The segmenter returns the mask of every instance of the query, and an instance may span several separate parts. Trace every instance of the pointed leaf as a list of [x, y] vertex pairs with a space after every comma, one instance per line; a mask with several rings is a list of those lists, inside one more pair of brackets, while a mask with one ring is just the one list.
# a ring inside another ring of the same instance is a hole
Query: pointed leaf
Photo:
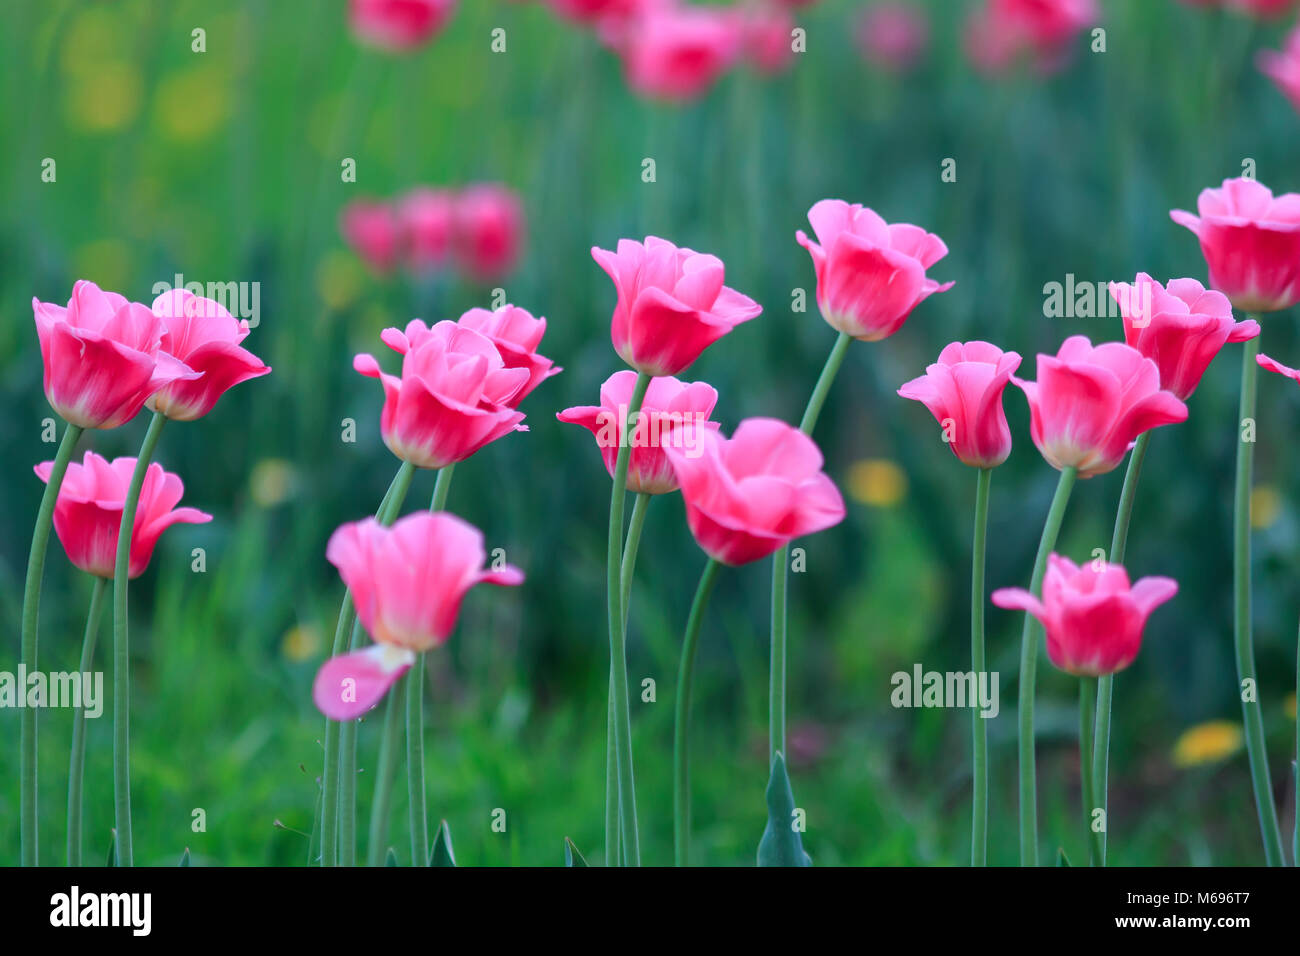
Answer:
[[453, 867], [457, 866], [454, 855], [448, 822], [445, 819], [441, 821], [430, 852], [428, 865], [432, 867]]
[[766, 791], [766, 800], [768, 808], [768, 820], [758, 848], [757, 863], [759, 867], [805, 867], [813, 865], [810, 856], [803, 850], [800, 832], [795, 829], [795, 803], [783, 755], [778, 752], [773, 759], [770, 778]]
[[398, 860], [395, 851], [393, 847], [388, 847], [385, 858], [385, 867], [395, 867], [399, 866]]
[[110, 844], [107, 855], [105, 867], [117, 867], [118, 864], [117, 859], [116, 830], [112, 828], [111, 835]]
[[178, 866], [187, 868], [191, 866], [191, 856], [188, 846], [183, 853]]
[[587, 862], [571, 839], [567, 837], [565, 839], [565, 867], [578, 867], [585, 868], [589, 866]]
[[1072, 867], [1072, 866], [1066, 853], [1063, 848], [1058, 848], [1057, 865], [1059, 867]]

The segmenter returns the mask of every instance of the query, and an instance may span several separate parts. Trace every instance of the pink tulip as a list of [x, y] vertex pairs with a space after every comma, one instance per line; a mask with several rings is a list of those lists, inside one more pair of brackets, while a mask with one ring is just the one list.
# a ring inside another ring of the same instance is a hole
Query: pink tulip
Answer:
[[441, 29], [454, 11], [456, 0], [350, 0], [350, 20], [353, 31], [362, 41], [386, 50], [407, 51], [422, 45]]
[[381, 274], [389, 272], [396, 263], [400, 254], [402, 233], [401, 224], [396, 213], [388, 202], [357, 200], [345, 206], [340, 218], [340, 231], [345, 241], [372, 270]]
[[1146, 577], [1130, 586], [1129, 577], [1121, 564], [1106, 564], [1098, 571], [1093, 565], [1077, 566], [1067, 559], [1051, 553], [1043, 582], [1041, 601], [1026, 589], [1003, 588], [992, 593], [992, 602], [1001, 608], [1028, 611], [1045, 626], [1048, 657], [1057, 668], [1079, 677], [1099, 677], [1122, 671], [1134, 661], [1140, 648], [1145, 624], [1153, 610], [1173, 597], [1179, 588], [1175, 580], [1165, 577]]
[[[699, 449], [699, 435], [704, 431], [716, 431], [720, 425], [707, 419], [717, 402], [717, 391], [704, 382], [686, 383], [668, 375], [651, 380], [629, 442], [630, 450], [626, 489], [634, 493], [667, 494], [679, 488], [675, 471], [665, 452], [665, 444], [674, 443], [686, 454]], [[582, 425], [595, 435], [607, 471], [613, 477], [619, 450], [624, 440], [628, 411], [637, 376], [631, 370], [622, 370], [613, 374], [600, 388], [600, 406], [571, 407], [556, 414], [560, 421]]]
[[404, 252], [407, 263], [411, 269], [421, 272], [441, 266], [448, 257], [454, 231], [456, 203], [453, 195], [445, 191], [421, 187], [410, 191], [398, 201], [396, 212], [404, 242]]
[[547, 327], [545, 318], [535, 318], [525, 309], [508, 304], [494, 311], [477, 308], [465, 312], [458, 321], [458, 325], [483, 334], [495, 345], [507, 369], [526, 369], [529, 376], [518, 392], [507, 404], [514, 407], [546, 379], [561, 372], [561, 368], [555, 367], [552, 361], [537, 352]]
[[795, 22], [787, 9], [770, 1], [759, 3], [746, 12], [743, 29], [745, 54], [747, 59], [762, 74], [775, 74], [785, 70], [791, 63], [795, 55], [792, 44]]
[[[136, 458], [118, 457], [111, 462], [88, 450], [81, 463], [69, 463], [56, 503], [53, 522], [60, 541], [74, 566], [93, 575], [109, 579], [114, 577], [116, 553], [124, 503], [136, 464]], [[191, 507], [175, 508], [183, 493], [183, 483], [177, 475], [167, 472], [156, 461], [147, 468], [134, 520], [128, 568], [129, 579], [137, 578], [146, 570], [161, 533], [174, 523], [204, 523], [212, 520], [212, 516]], [[54, 462], [44, 462], [35, 466], [36, 475], [47, 484]]]
[[1263, 19], [1279, 19], [1297, 7], [1297, 0], [1225, 0], [1225, 5], [1247, 14]]
[[995, 19], [1020, 27], [1023, 33], [1038, 50], [1045, 53], [1068, 44], [1081, 32], [1099, 21], [1101, 15], [1095, 0], [989, 0]]
[[1193, 394], [1209, 364], [1226, 343], [1244, 341], [1259, 335], [1259, 324], [1252, 320], [1235, 323], [1230, 302], [1222, 293], [1207, 289], [1193, 278], [1170, 280], [1167, 290], [1145, 273], [1139, 273], [1134, 284], [1111, 282], [1109, 292], [1119, 305], [1123, 319], [1126, 343], [1157, 363], [1161, 387], [1184, 401]]
[[699, 432], [695, 452], [670, 441], [664, 448], [680, 482], [690, 528], [698, 544], [711, 557], [727, 565], [742, 565], [766, 557], [793, 539], [834, 526], [845, 518], [844, 501], [832, 481], [821, 471], [823, 458], [814, 441], [800, 431], [776, 419], [753, 418], [742, 421], [729, 441], [713, 430]]
[[725, 269], [722, 260], [649, 236], [643, 243], [632, 240], [619, 240], [616, 253], [593, 246], [592, 256], [613, 280], [618, 297], [611, 324], [611, 337], [615, 350], [628, 365], [650, 375], [674, 375], [692, 364], [703, 350], [742, 323], [756, 317], [763, 310], [755, 301], [724, 285]]
[[1031, 437], [1046, 460], [1056, 468], [1075, 467], [1081, 479], [1106, 473], [1116, 468], [1138, 436], [1151, 428], [1186, 420], [1187, 407], [1169, 391], [1162, 391], [1158, 365], [1127, 344], [1110, 342], [1094, 347], [1084, 335], [1067, 338], [1055, 356], [1037, 355], [1038, 382], [1028, 382], [1012, 376], [1012, 381], [1025, 392], [1031, 410]]
[[963, 36], [963, 47], [973, 66], [983, 73], [1002, 73], [1015, 63], [1027, 44], [1021, 26], [1001, 20], [988, 6], [980, 6], [971, 12], [965, 22]]
[[1236, 308], [1249, 312], [1268, 312], [1286, 309], [1300, 301], [1300, 194], [1290, 193], [1275, 197], [1269, 189], [1251, 178], [1226, 179], [1221, 189], [1203, 189], [1198, 198], [1199, 217], [1182, 210], [1171, 210], [1171, 219], [1195, 232], [1208, 265], [1211, 285], [1225, 294]]
[[147, 405], [172, 420], [189, 421], [206, 415], [225, 391], [246, 380], [267, 374], [272, 370], [239, 344], [249, 333], [247, 321], [236, 320], [219, 302], [179, 289], [159, 295], [151, 308], [163, 321], [166, 327], [161, 348], [203, 375], [200, 379], [179, 381], [165, 387], [148, 400]]
[[636, 12], [648, 0], [543, 0], [547, 5], [560, 15], [568, 19], [585, 23], [596, 23], [612, 18], [626, 17]]
[[1300, 28], [1295, 28], [1288, 37], [1284, 49], [1280, 52], [1269, 50], [1261, 51], [1257, 58], [1259, 69], [1273, 80], [1295, 109], [1300, 113]]
[[623, 60], [628, 85], [640, 95], [673, 102], [701, 97], [725, 71], [733, 65], [744, 49], [743, 19], [732, 10], [671, 4], [652, 4], [638, 12], [612, 40]]
[[142, 304], [130, 302], [116, 293], [103, 291], [91, 281], [76, 281], [67, 308], [33, 299], [32, 303], [44, 369], [44, 391], [51, 406], [65, 421], [83, 428], [109, 429], [124, 424], [136, 415], [149, 397], [173, 382], [197, 380], [203, 373], [193, 370], [161, 347], [166, 330], [163, 320]]
[[953, 342], [943, 349], [936, 364], [928, 366], [926, 374], [908, 382], [897, 392], [902, 397], [922, 402], [943, 426], [944, 437], [959, 460], [972, 467], [991, 468], [1003, 463], [1010, 453], [1012, 441], [1002, 401], [1004, 389], [1022, 360], [1017, 352], [1005, 352], [986, 341]]
[[394, 328], [385, 329], [380, 338], [403, 356], [402, 377], [384, 374], [374, 356], [363, 353], [354, 357], [354, 369], [365, 376], [381, 379], [385, 394], [380, 428], [386, 445], [399, 458], [422, 468], [437, 469], [467, 458], [482, 447], [512, 431], [527, 429], [519, 424], [525, 417], [510, 405], [531, 377], [526, 368], [507, 368], [496, 346], [485, 335], [451, 321], [441, 321], [430, 328], [419, 320], [412, 320], [404, 331]]
[[911, 224], [887, 224], [876, 212], [861, 205], [837, 200], [820, 200], [807, 213], [818, 240], [814, 242], [801, 230], [796, 233], [797, 241], [811, 253], [817, 279], [817, 301], [824, 319], [834, 328], [862, 341], [877, 341], [896, 333], [917, 305], [928, 296], [951, 288], [953, 283], [940, 284], [926, 275], [926, 270], [949, 252], [941, 238]]
[[414, 662], [416, 654], [443, 645], [455, 627], [464, 595], [478, 583], [517, 586], [525, 580], [521, 570], [510, 565], [485, 570], [484, 536], [477, 528], [446, 512], [420, 512], [401, 519], [388, 529], [372, 518], [340, 526], [328, 541], [326, 557], [337, 567], [354, 600], [358, 619], [375, 642], [374, 646], [328, 660], [318, 673], [312, 690], [316, 705], [327, 717], [337, 720], [355, 719], [373, 707]]
[[524, 215], [518, 197], [508, 188], [495, 184], [480, 184], [466, 188], [456, 200], [454, 249], [459, 263], [466, 273], [475, 280], [486, 281], [501, 277], [514, 268], [524, 241]]
[[864, 10], [858, 22], [857, 33], [858, 46], [867, 61], [889, 72], [903, 72], [911, 68], [924, 53], [929, 41], [929, 25], [922, 11], [907, 4], [894, 2], [872, 4]]

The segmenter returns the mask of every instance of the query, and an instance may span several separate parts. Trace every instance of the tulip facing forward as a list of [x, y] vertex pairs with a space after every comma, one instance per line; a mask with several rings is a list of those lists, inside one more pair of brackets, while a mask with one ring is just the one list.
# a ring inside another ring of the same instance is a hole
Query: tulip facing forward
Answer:
[[1076, 467], [1080, 479], [1106, 473], [1116, 468], [1138, 436], [1153, 427], [1185, 421], [1187, 406], [1170, 392], [1161, 390], [1160, 373], [1156, 363], [1128, 345], [1112, 341], [1096, 347], [1084, 336], [1072, 336], [1063, 343], [1056, 356], [1038, 355], [1038, 382], [1029, 382], [1013, 376], [1012, 381], [1024, 391], [1031, 410], [1031, 437], [1046, 460], [1056, 468]]
[[354, 599], [358, 618], [376, 643], [369, 648], [330, 659], [321, 668], [314, 683], [313, 696], [319, 710], [334, 720], [354, 719], [370, 709], [411, 666], [416, 654], [444, 644], [454, 629], [464, 595], [476, 584], [519, 585], [525, 580], [522, 571], [510, 565], [490, 570], [483, 568], [486, 556], [481, 531], [447, 512], [421, 512], [402, 518], [388, 529], [372, 518], [340, 526], [330, 538], [325, 556], [335, 565]]
[[943, 426], [945, 439], [958, 459], [971, 467], [992, 468], [1004, 462], [1010, 453], [1012, 441], [1002, 402], [1003, 392], [1021, 361], [1019, 353], [1006, 352], [987, 342], [974, 341], [966, 343], [954, 342], [943, 348], [937, 363], [928, 366], [926, 374], [908, 382], [897, 391], [900, 396], [922, 402]]
[[748, 297], [724, 285], [725, 267], [719, 258], [685, 249], [655, 237], [647, 237], [644, 243], [619, 239], [616, 252], [593, 247], [592, 256], [614, 282], [618, 298], [611, 322], [611, 338], [616, 351], [630, 367], [652, 376], [675, 375], [690, 366], [706, 348], [738, 325], [759, 315], [762, 307]]
[[876, 212], [863, 206], [830, 199], [817, 202], [807, 214], [818, 241], [814, 242], [800, 229], [796, 234], [797, 241], [811, 253], [817, 280], [817, 301], [823, 317], [834, 328], [862, 341], [876, 341], [890, 336], [900, 329], [914, 308], [929, 295], [948, 290], [954, 283], [941, 284], [926, 276], [926, 270], [949, 252], [941, 238], [909, 223], [887, 224]]
[[44, 368], [44, 389], [51, 406], [65, 420], [80, 427], [106, 429], [117, 427], [133, 418], [153, 394], [174, 382], [196, 380], [202, 375], [161, 348], [166, 330], [163, 320], [145, 305], [131, 302], [84, 279], [75, 284], [67, 308], [33, 299], [33, 309]]
[[418, 319], [410, 321], [405, 331], [390, 327], [381, 334], [382, 341], [404, 356], [401, 377], [384, 374], [375, 358], [365, 352], [354, 357], [354, 369], [361, 374], [381, 380], [386, 397], [381, 418], [381, 432], [386, 445], [396, 456], [421, 468], [437, 469], [467, 458], [483, 446], [512, 431], [527, 429], [520, 424], [525, 416], [510, 405], [531, 377], [528, 368], [507, 368], [498, 349], [488, 337], [449, 320], [436, 323], [431, 329]]
[[1117, 564], [1107, 564], [1098, 571], [1091, 564], [1080, 567], [1067, 559], [1051, 553], [1043, 582], [1041, 601], [1026, 589], [1003, 588], [992, 593], [992, 602], [1001, 608], [1027, 611], [1042, 623], [1046, 632], [1047, 652], [1054, 666], [1080, 678], [1110, 675], [1129, 666], [1139, 653], [1145, 625], [1151, 611], [1177, 594], [1177, 582], [1167, 577], [1145, 577], [1131, 586], [1125, 569]]
[[1184, 401], [1193, 394], [1208, 366], [1225, 344], [1244, 341], [1259, 335], [1260, 327], [1254, 320], [1234, 322], [1231, 304], [1221, 292], [1206, 289], [1198, 280], [1187, 278], [1171, 280], [1166, 288], [1144, 273], [1140, 273], [1133, 284], [1111, 282], [1108, 289], [1119, 306], [1123, 319], [1126, 343], [1157, 363], [1162, 388]]
[[[136, 464], [134, 457], [119, 457], [110, 462], [93, 452], [87, 451], [81, 464], [69, 463], [56, 503], [53, 522], [59, 539], [74, 566], [98, 577], [112, 580], [124, 502]], [[174, 523], [204, 523], [212, 520], [212, 516], [191, 507], [175, 508], [183, 494], [183, 483], [177, 475], [165, 471], [159, 463], [152, 463], [147, 469], [134, 519], [128, 570], [128, 577], [133, 579], [145, 572], [161, 533]], [[54, 463], [44, 462], [35, 466], [35, 474], [47, 483]]]
[[[720, 425], [707, 419], [717, 402], [717, 391], [704, 382], [686, 383], [669, 376], [655, 377], [650, 383], [630, 438], [630, 451], [626, 488], [633, 493], [660, 494], [670, 493], [678, 488], [676, 475], [663, 446], [674, 441], [686, 455], [699, 448], [699, 436], [705, 430], [716, 431]], [[637, 376], [631, 370], [622, 370], [613, 374], [600, 388], [600, 406], [571, 407], [556, 414], [560, 421], [582, 425], [595, 435], [607, 471], [613, 476], [626, 425], [626, 419]]]
[[249, 333], [248, 322], [235, 319], [219, 302], [179, 289], [159, 295], [151, 309], [164, 321], [163, 349], [203, 375], [194, 381], [179, 381], [165, 387], [148, 400], [147, 405], [172, 420], [190, 421], [207, 414], [225, 391], [246, 380], [268, 374], [272, 370], [239, 344]]
[[1191, 230], [1197, 237], [1207, 263], [1211, 285], [1225, 294], [1236, 308], [1249, 312], [1268, 312], [1286, 309], [1300, 301], [1300, 194], [1290, 193], [1275, 197], [1267, 187], [1251, 178], [1226, 179], [1221, 189], [1203, 189], [1198, 198], [1199, 217], [1183, 210], [1171, 210], [1171, 219]]
[[726, 565], [741, 565], [766, 557], [793, 539], [834, 526], [846, 516], [844, 501], [832, 481], [822, 472], [823, 456], [811, 438], [792, 426], [771, 418], [752, 418], [741, 422], [730, 441], [709, 430], [697, 435], [699, 450], [695, 455], [669, 441], [665, 448], [683, 492], [689, 526], [700, 547], [711, 557]]

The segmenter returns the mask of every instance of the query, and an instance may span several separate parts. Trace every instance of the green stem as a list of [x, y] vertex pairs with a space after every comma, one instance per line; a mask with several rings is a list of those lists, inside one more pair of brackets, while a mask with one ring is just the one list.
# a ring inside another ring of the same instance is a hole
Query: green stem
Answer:
[[[1036, 669], [1039, 640], [1037, 620], [1026, 611], [1022, 635], [1019, 686], [1019, 778], [1020, 859], [1022, 866], [1038, 866], [1036, 781], [1034, 722]], [[1035, 596], [1040, 594], [1048, 556], [1054, 548], [1077, 472], [1072, 466], [1062, 470], [1043, 530], [1035, 560], [1030, 589]]]
[[[1247, 341], [1243, 352], [1234, 512], [1234, 644], [1251, 776], [1267, 864], [1275, 867], [1284, 863], [1282, 842], [1272, 795], [1253, 648], [1251, 600], [1251, 549], [1250, 501], [1252, 489], [1254, 442], [1244, 440], [1240, 431], [1246, 420], [1255, 418], [1259, 341], [1257, 337]], [[1252, 689], [1251, 695], [1244, 692], [1248, 681]]]
[[[1108, 766], [1114, 674], [1099, 678], [1094, 742], [1093, 767], [1096, 806], [1103, 810], [1104, 827], [1100, 834], [1100, 855], [1096, 865], [1104, 866], [1108, 839], [1109, 820], [1108, 813]], [[1125, 559], [1127, 540], [1136, 493], [1151, 434], [1149, 430], [1139, 435], [1130, 455], [1115, 521], [1109, 559], [1110, 563], [1122, 565]]]
[[[971, 644], [972, 668], [976, 681], [980, 680], [986, 667], [984, 614], [985, 596], [985, 570], [988, 506], [992, 470], [988, 468], [978, 470], [972, 553], [971, 611]], [[987, 866], [988, 745], [986, 720], [978, 707], [972, 707], [972, 768], [973, 784], [971, 866]]]
[[439, 512], [445, 510], [446, 503], [456, 463], [451, 463], [438, 470], [435, 486], [431, 501], [430, 512]]
[[404, 709], [403, 699], [407, 692], [414, 673], [414, 666], [392, 689], [388, 695], [382, 739], [375, 779], [375, 789], [370, 822], [367, 865], [371, 867], [381, 866], [384, 860], [390, 814], [392, 786], [398, 759], [398, 746], [402, 714]]
[[409, 818], [413, 866], [427, 866], [429, 850], [424, 763], [423, 689], [425, 670], [425, 653], [418, 653], [407, 680], [406, 724]]
[[129, 563], [136, 511], [143, 483], [166, 419], [160, 412], [154, 412], [140, 450], [124, 504], [117, 545], [113, 589], [114, 647], [113, 652], [114, 706], [114, 793], [117, 861], [120, 867], [133, 867], [133, 845], [130, 792], [130, 677], [128, 605]]
[[1102, 866], [1102, 833], [1094, 828], [1092, 816], [1097, 805], [1094, 784], [1093, 759], [1094, 746], [1093, 733], [1095, 720], [1097, 689], [1097, 678], [1081, 677], [1079, 704], [1081, 790], [1081, 805], [1089, 849], [1090, 866]]
[[[67, 866], [80, 867], [82, 860], [82, 786], [84, 769], [86, 708], [82, 705], [74, 713], [70, 756], [67, 817]], [[83, 640], [79, 671], [80, 675], [89, 675], [92, 667], [104, 593], [108, 582], [106, 578], [94, 576], [94, 580]]]
[[[22, 611], [20, 660], [26, 672], [37, 671], [38, 626], [39, 607], [45, 559], [55, 504], [73, 451], [84, 429], [68, 423], [56, 454], [37, 515], [28, 562]], [[21, 864], [25, 866], [37, 866], [39, 861], [38, 835], [37, 709], [25, 707], [21, 709], [20, 813]]]
[[639, 371], [628, 410], [625, 433], [621, 437], [613, 481], [607, 551], [607, 608], [615, 707], [614, 723], [622, 840], [629, 866], [640, 866], [639, 836], [637, 824], [626, 655], [626, 639], [622, 606], [621, 555], [623, 541], [623, 520], [626, 482], [631, 450], [630, 437], [652, 376]]
[[689, 729], [691, 705], [691, 689], [699, 636], [704, 610], [721, 565], [716, 559], [709, 559], [702, 572], [691, 607], [682, 646], [675, 705], [674, 746], [674, 857], [676, 866], [687, 866], [689, 862], [690, 821], [689, 762]]
[[[774, 552], [772, 583], [769, 702], [769, 764], [778, 752], [785, 753], [786, 717], [787, 604], [788, 564], [789, 543]], [[840, 332], [829, 354], [805, 409], [799, 429], [806, 434], [811, 435], [852, 340], [848, 334]]]

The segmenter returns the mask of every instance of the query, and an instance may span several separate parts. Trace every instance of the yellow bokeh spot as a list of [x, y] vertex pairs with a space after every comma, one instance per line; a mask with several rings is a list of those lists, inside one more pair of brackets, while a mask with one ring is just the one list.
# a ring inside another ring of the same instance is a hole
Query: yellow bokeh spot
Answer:
[[1278, 518], [1282, 509], [1282, 499], [1276, 488], [1270, 485], [1261, 485], [1252, 489], [1250, 504], [1251, 525], [1254, 529], [1265, 529], [1271, 526]]
[[281, 650], [284, 657], [292, 661], [299, 662], [311, 659], [316, 656], [321, 646], [321, 640], [319, 632], [313, 627], [306, 625], [299, 625], [286, 632], [282, 639]]
[[160, 82], [155, 101], [155, 123], [164, 135], [174, 141], [184, 143], [195, 143], [209, 138], [223, 126], [229, 114], [230, 98], [226, 82], [227, 72], [207, 65], [168, 75]]
[[1176, 741], [1173, 752], [1173, 761], [1176, 766], [1187, 768], [1217, 762], [1237, 752], [1243, 745], [1243, 735], [1240, 723], [1231, 721], [1221, 720], [1199, 724], [1185, 731]]
[[360, 294], [365, 280], [365, 272], [355, 256], [341, 250], [332, 250], [324, 255], [316, 270], [316, 279], [317, 291], [322, 302], [331, 310], [342, 310], [356, 301]]
[[293, 465], [284, 459], [270, 458], [261, 460], [253, 467], [250, 477], [250, 489], [253, 500], [261, 507], [270, 508], [282, 503], [295, 493], [297, 482], [297, 475]]
[[1284, 703], [1285, 712], [1288, 717], [1293, 720], [1297, 717], [1297, 694], [1291, 694]]
[[857, 501], [875, 507], [887, 508], [895, 506], [907, 495], [907, 476], [895, 462], [883, 459], [868, 459], [857, 462], [851, 466], [848, 478], [848, 487], [851, 497]]
[[75, 275], [93, 281], [102, 288], [114, 291], [124, 289], [130, 284], [131, 268], [130, 250], [127, 244], [117, 239], [102, 239], [83, 244], [75, 249], [72, 254]]
[[103, 62], [87, 70], [68, 75], [66, 93], [66, 108], [69, 121], [75, 127], [93, 132], [107, 132], [120, 129], [132, 121], [138, 112], [141, 97], [142, 81], [140, 71], [130, 62]]

